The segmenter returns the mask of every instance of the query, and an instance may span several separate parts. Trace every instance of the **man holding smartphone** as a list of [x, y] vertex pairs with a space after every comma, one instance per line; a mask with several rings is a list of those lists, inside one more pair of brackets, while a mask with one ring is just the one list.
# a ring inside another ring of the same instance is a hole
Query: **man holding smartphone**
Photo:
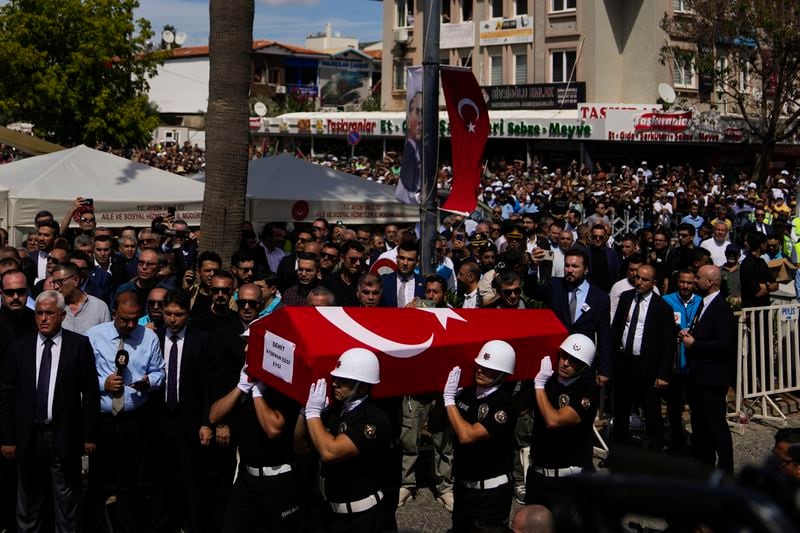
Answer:
[[[77, 197], [73, 203], [72, 210], [68, 211], [61, 222], [61, 236], [67, 238], [71, 244], [78, 235], [86, 235], [93, 238], [97, 223], [94, 211], [94, 202], [92, 198]], [[78, 222], [78, 229], [70, 228], [71, 221]]]

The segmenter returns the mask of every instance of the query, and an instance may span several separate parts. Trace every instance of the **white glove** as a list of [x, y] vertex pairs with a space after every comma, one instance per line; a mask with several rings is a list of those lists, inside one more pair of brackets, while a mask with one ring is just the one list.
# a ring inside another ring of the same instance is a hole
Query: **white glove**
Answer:
[[458, 387], [461, 371], [460, 367], [456, 366], [451, 371], [448, 376], [447, 382], [446, 382], [443, 393], [444, 406], [455, 405], [455, 397], [458, 391]]
[[537, 389], [544, 389], [546, 383], [550, 378], [554, 372], [552, 368], [552, 364], [549, 356], [545, 356], [541, 362], [540, 370], [536, 376], [534, 380], [536, 390]]
[[247, 364], [245, 364], [242, 369], [240, 373], [240, 377], [239, 382], [237, 386], [244, 394], [249, 394], [253, 388], [254, 384], [254, 379], [249, 376], [246, 371], [247, 369]]
[[254, 385], [252, 389], [252, 395], [254, 398], [258, 397], [262, 397], [267, 388], [266, 384], [258, 380]]
[[306, 419], [315, 418], [319, 418], [321, 411], [325, 408], [327, 397], [327, 383], [324, 378], [320, 378], [316, 382], [311, 384], [308, 398], [305, 409], [305, 415]]

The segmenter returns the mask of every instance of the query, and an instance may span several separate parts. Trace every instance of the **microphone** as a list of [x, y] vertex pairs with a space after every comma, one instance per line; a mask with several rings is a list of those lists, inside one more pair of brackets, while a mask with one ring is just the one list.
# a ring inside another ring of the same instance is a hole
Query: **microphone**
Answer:
[[129, 360], [129, 353], [125, 350], [119, 350], [116, 355], [116, 374], [121, 376], [125, 369], [127, 368]]

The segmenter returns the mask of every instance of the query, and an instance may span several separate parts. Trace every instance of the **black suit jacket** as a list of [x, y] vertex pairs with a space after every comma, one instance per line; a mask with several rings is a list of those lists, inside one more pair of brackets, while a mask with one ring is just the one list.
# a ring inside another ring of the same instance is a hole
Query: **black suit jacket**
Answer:
[[[398, 275], [397, 273], [382, 275], [383, 285], [380, 307], [397, 307]], [[425, 277], [414, 274], [414, 297], [424, 298], [425, 290]]]
[[[645, 325], [641, 348], [642, 373], [645, 380], [655, 382], [656, 377], [668, 382], [672, 374], [672, 365], [675, 354], [677, 335], [672, 308], [657, 294], [652, 292], [645, 319]], [[633, 303], [636, 290], [632, 289], [622, 293], [619, 302], [612, 324], [612, 343], [616, 358], [615, 364], [625, 364], [625, 356], [620, 348], [623, 341], [623, 334], [629, 312]]]
[[569, 334], [580, 333], [585, 335], [596, 342], [596, 354], [593, 366], [600, 375], [611, 377], [612, 371], [610, 322], [610, 303], [608, 293], [590, 283], [585, 303], [588, 308], [583, 310], [577, 321], [573, 325], [569, 309], [569, 290], [563, 278], [550, 278], [544, 285], [535, 287], [535, 293], [538, 299], [542, 300], [554, 313], [568, 330]]
[[295, 262], [297, 258], [296, 254], [294, 252], [283, 257], [280, 261], [277, 270], [279, 288], [282, 292], [290, 287], [298, 284], [298, 280], [295, 266]]
[[[176, 411], [185, 432], [193, 438], [197, 437], [199, 428], [203, 425], [210, 426], [208, 419], [210, 408], [209, 394], [207, 385], [209, 368], [208, 361], [209, 334], [199, 328], [189, 324], [186, 330], [180, 363], [180, 374], [178, 395], [179, 401]], [[165, 381], [164, 386], [154, 393], [152, 399], [163, 415], [166, 411], [166, 391], [167, 385]], [[157, 333], [166, 364], [168, 354], [165, 350], [165, 336], [172, 334], [162, 327]]]
[[722, 294], [718, 293], [704, 311], [692, 330], [692, 334], [695, 340], [691, 348], [687, 348], [685, 352], [689, 370], [689, 377], [697, 385], [726, 387], [734, 383], [736, 359], [736, 323], [732, 310]]
[[[82, 456], [85, 442], [96, 442], [95, 434], [100, 411], [98, 382], [94, 354], [87, 337], [62, 329], [62, 342], [56, 375], [50, 378], [56, 380], [52, 402], [52, 422], [54, 433], [54, 446], [60, 457]], [[11, 347], [0, 374], [0, 411], [3, 445], [16, 445], [18, 457], [25, 454], [32, 440], [36, 405], [36, 346], [39, 332], [26, 335], [20, 339]]]

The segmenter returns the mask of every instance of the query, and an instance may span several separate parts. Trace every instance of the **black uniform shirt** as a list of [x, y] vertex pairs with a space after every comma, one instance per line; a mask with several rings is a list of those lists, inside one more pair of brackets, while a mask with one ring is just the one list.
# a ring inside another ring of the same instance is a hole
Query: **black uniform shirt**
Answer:
[[272, 466], [294, 463], [293, 434], [300, 407], [298, 403], [271, 388], [267, 388], [264, 393], [264, 399], [269, 407], [279, 412], [284, 418], [283, 430], [279, 436], [273, 439], [269, 438], [259, 422], [256, 412], [253, 398], [249, 396], [237, 406], [232, 425], [239, 448], [240, 460], [244, 465], [253, 467]]
[[513, 468], [513, 444], [517, 413], [515, 402], [506, 389], [502, 386], [484, 398], [477, 399], [475, 386], [463, 390], [456, 396], [456, 405], [465, 421], [471, 424], [479, 423], [485, 427], [489, 434], [488, 439], [468, 444], [460, 444], [456, 438], [454, 445], [454, 475], [457, 479], [467, 481], [480, 481], [511, 472]]
[[325, 495], [328, 501], [338, 503], [345, 503], [359, 500], [376, 493], [383, 488], [389, 461], [389, 451], [391, 446], [392, 432], [390, 423], [386, 415], [368, 399], [349, 411], [342, 412], [343, 403], [338, 403], [322, 414], [322, 423], [334, 437], [344, 433], [354, 444], [358, 451], [358, 456], [335, 463], [322, 463], [321, 476], [324, 480]]
[[571, 466], [579, 466], [583, 464], [587, 441], [592, 438], [592, 426], [596, 413], [599, 394], [597, 386], [589, 372], [584, 372], [576, 381], [566, 386], [559, 383], [557, 374], [551, 377], [545, 385], [545, 391], [550, 402], [556, 410], [568, 405], [576, 411], [580, 418], [580, 423], [559, 428], [548, 428], [534, 396], [532, 409], [534, 416], [534, 425], [531, 452], [531, 461], [534, 466], [548, 468], [563, 468]]

